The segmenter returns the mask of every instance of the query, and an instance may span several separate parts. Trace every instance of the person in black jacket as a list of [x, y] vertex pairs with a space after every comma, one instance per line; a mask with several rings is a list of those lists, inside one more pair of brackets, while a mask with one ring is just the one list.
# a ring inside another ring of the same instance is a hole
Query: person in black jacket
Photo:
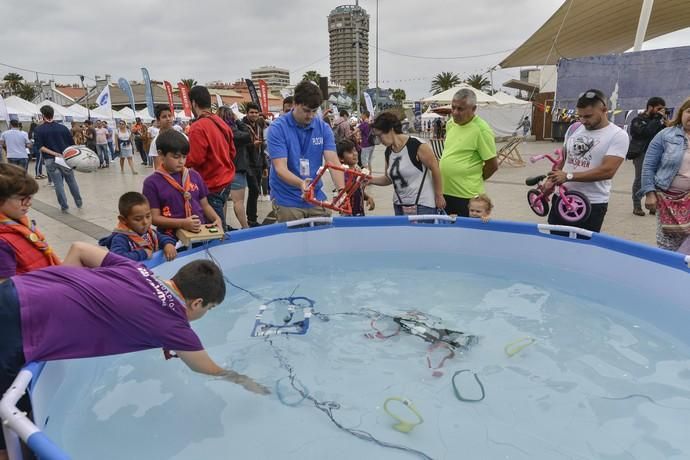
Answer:
[[249, 226], [253, 227], [259, 225], [258, 218], [257, 204], [260, 193], [260, 184], [265, 171], [268, 167], [268, 162], [264, 152], [266, 146], [264, 133], [265, 123], [260, 116], [260, 109], [258, 105], [250, 102], [246, 106], [247, 114], [242, 121], [250, 130], [252, 137], [252, 142], [247, 147], [249, 162], [249, 166], [247, 174], [247, 184], [249, 191], [246, 210]]
[[236, 154], [234, 159], [235, 169], [235, 175], [233, 181], [230, 186], [230, 197], [232, 201], [235, 215], [242, 228], [248, 228], [248, 223], [244, 205], [245, 195], [245, 190], [247, 186], [247, 176], [250, 166], [248, 148], [252, 142], [252, 135], [250, 129], [241, 121], [236, 118], [232, 110], [229, 107], [223, 106], [218, 109], [217, 115], [226, 122], [232, 131]]
[[648, 147], [653, 138], [662, 130], [666, 127], [665, 100], [659, 97], [653, 97], [648, 100], [646, 110], [633, 119], [630, 126], [630, 133], [631, 139], [627, 155], [627, 159], [632, 160], [635, 168], [635, 176], [632, 188], [633, 214], [639, 216], [645, 216], [646, 214], [641, 205], [641, 197], [638, 196], [641, 185], [641, 177], [645, 154]]

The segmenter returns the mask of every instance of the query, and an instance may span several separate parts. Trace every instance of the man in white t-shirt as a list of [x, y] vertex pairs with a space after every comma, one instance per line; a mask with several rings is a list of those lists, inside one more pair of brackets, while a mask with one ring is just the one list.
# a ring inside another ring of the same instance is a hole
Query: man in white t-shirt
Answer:
[[[629, 144], [629, 138], [625, 131], [608, 121], [606, 96], [600, 90], [592, 89], [581, 94], [577, 102], [577, 112], [581, 125], [566, 137], [564, 144], [565, 161], [561, 170], [552, 171], [548, 176], [549, 180], [557, 184], [566, 183], [567, 190], [578, 191], [587, 197], [591, 206], [590, 217], [574, 226], [592, 231], [600, 232], [607, 210], [612, 183], [612, 179], [625, 159]], [[557, 197], [554, 193], [551, 210], [548, 217], [549, 224], [560, 225], [574, 225], [561, 218], [557, 208]]]
[[30, 141], [26, 132], [20, 130], [20, 123], [16, 120], [10, 120], [10, 130], [5, 131], [0, 136], [0, 144], [5, 148], [7, 155], [7, 161], [12, 164], [14, 164], [28, 170], [28, 153], [27, 148], [30, 148], [32, 144]]

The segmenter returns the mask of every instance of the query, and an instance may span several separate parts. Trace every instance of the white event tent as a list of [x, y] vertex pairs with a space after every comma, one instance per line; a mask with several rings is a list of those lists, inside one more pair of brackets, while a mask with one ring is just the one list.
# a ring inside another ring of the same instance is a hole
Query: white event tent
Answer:
[[16, 117], [20, 121], [32, 121], [32, 119], [38, 117], [39, 113], [39, 109], [35, 104], [15, 96], [9, 96], [4, 99], [8, 112], [11, 118]]
[[[450, 104], [455, 93], [461, 89], [469, 89], [473, 91], [477, 98], [477, 109], [476, 114], [488, 123], [494, 132], [495, 136], [500, 137], [512, 136], [516, 132], [521, 121], [526, 116], [530, 116], [532, 111], [530, 102], [521, 100], [502, 92], [491, 95], [465, 84], [463, 84], [422, 100], [427, 103]], [[450, 105], [446, 108], [450, 109]]]

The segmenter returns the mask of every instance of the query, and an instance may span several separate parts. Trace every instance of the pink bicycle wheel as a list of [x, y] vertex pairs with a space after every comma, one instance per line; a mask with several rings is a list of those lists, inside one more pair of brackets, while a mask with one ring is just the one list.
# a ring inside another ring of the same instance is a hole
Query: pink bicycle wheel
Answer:
[[591, 207], [587, 198], [579, 192], [575, 191], [569, 191], [564, 194], [566, 199], [569, 200], [570, 209], [564, 200], [560, 198], [558, 199], [557, 208], [559, 214], [562, 219], [570, 223], [578, 223], [586, 220], [589, 216], [591, 211]]
[[535, 189], [530, 189], [527, 194], [528, 202], [530, 207], [535, 214], [542, 217], [546, 216], [549, 212], [549, 206], [548, 201], [544, 198], [539, 190]]

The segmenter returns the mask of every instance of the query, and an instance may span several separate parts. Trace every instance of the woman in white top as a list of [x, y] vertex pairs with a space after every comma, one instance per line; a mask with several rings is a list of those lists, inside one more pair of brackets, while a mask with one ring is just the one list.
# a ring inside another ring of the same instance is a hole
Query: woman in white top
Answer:
[[442, 190], [442, 181], [438, 162], [431, 147], [418, 138], [403, 134], [402, 125], [397, 116], [388, 112], [383, 112], [377, 116], [371, 126], [372, 131], [386, 148], [385, 153], [385, 175], [373, 177], [369, 183], [375, 185], [384, 186], [393, 184], [394, 190], [394, 205], [395, 215], [437, 214], [439, 209], [444, 209], [446, 205]]
[[126, 158], [133, 175], [139, 174], [134, 170], [133, 159], [133, 149], [132, 145], [131, 132], [127, 127], [126, 122], [121, 120], [118, 124], [118, 128], [115, 134], [115, 140], [114, 140], [116, 152], [119, 152], [120, 158], [120, 164], [121, 172], [124, 173], [124, 162]]

